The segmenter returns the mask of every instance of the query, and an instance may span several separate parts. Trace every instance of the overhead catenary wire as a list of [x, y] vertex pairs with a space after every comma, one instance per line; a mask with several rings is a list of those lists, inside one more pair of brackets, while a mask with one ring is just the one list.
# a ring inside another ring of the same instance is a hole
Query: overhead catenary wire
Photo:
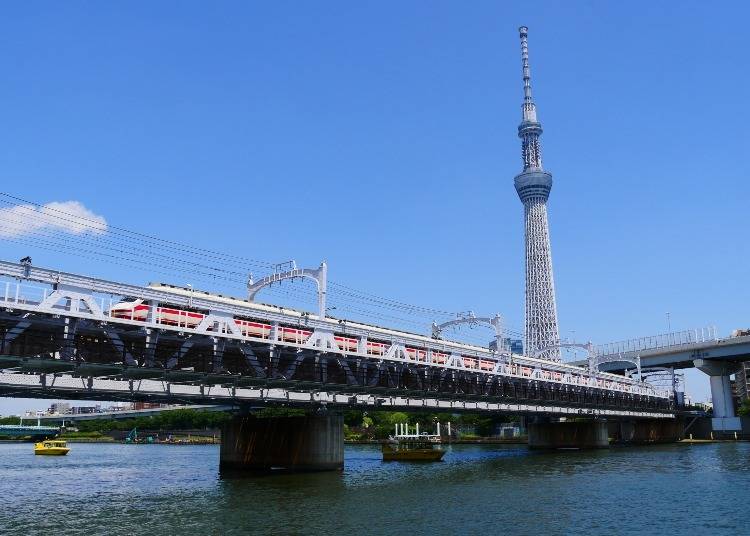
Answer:
[[[146, 252], [151, 255], [155, 255], [176, 260], [174, 254], [170, 256], [152, 251], [154, 244], [146, 248], [137, 244], [149, 244], [144, 239], [134, 240], [126, 235], [111, 231], [107, 227], [106, 238], [99, 234], [101, 230], [101, 225], [91, 225], [83, 223], [83, 227], [92, 234], [81, 233], [74, 236], [80, 241], [94, 241], [98, 244], [108, 244], [125, 248], [132, 251]], [[55, 220], [67, 222], [77, 225], [76, 216], [66, 218], [58, 214], [49, 215], [45, 214]], [[18, 220], [14, 221], [5, 218], [6, 225], [24, 226], [27, 222]], [[190, 250], [191, 246], [184, 246], [184, 249], [175, 249], [175, 253], [181, 257], [186, 257], [185, 253]], [[11, 205], [27, 212], [33, 212], [26, 206]], [[247, 259], [249, 264], [263, 262], [258, 260]], [[266, 268], [271, 264], [265, 263], [256, 265]], [[241, 264], [237, 261], [231, 261], [238, 265], [247, 268], [246, 264]], [[196, 262], [191, 262], [198, 266], [206, 267], [206, 265]], [[9, 204], [6, 200], [0, 199], [0, 203]], [[31, 213], [27, 217], [37, 216], [37, 213]], [[61, 211], [54, 209], [48, 209], [60, 213]], [[38, 229], [32, 232], [45, 232]], [[215, 265], [210, 268], [218, 270]], [[164, 251], [160, 244], [160, 251]], [[57, 236], [60, 231], [54, 232]], [[30, 234], [27, 230], [24, 234]], [[205, 256], [202, 252], [199, 256]], [[216, 257], [210, 257], [215, 261]]]
[[[150, 262], [141, 265], [135, 264], [139, 259], [121, 258], [111, 255], [107, 255], [106, 262], [124, 267], [140, 269], [151, 273], [161, 273], [169, 276], [176, 273], [182, 275], [189, 274], [192, 280], [204, 281], [209, 283], [215, 283], [219, 280], [224, 280], [231, 283], [232, 279], [214, 273], [206, 274], [202, 277], [197, 277], [196, 273], [183, 268], [167, 265], [156, 265]], [[350, 300], [345, 298], [340, 301], [336, 299], [329, 302], [344, 312], [351, 313], [365, 321], [375, 319], [388, 322], [394, 322], [400, 325], [407, 325], [420, 331], [424, 330], [425, 322], [388, 314], [357, 306]], [[60, 253], [70, 253], [75, 252], [78, 257], [93, 259], [102, 254], [98, 251], [85, 249], [64, 242], [60, 244], [37, 238], [31, 239], [9, 239], [9, 240], [50, 250]], [[286, 289], [278, 287], [264, 290], [270, 294], [286, 298], [300, 300], [311, 305], [315, 302], [315, 292], [306, 293], [298, 292], [299, 286], [287, 286]], [[461, 338], [469, 338], [467, 335]], [[486, 341], [482, 340], [482, 344]]]
[[[0, 204], [12, 209], [0, 208], [0, 228], [6, 231], [4, 240], [63, 254], [72, 254], [78, 257], [169, 277], [189, 277], [191, 282], [206, 284], [211, 290], [218, 285], [222, 291], [243, 294], [250, 270], [258, 271], [261, 275], [274, 271], [274, 263], [198, 247], [107, 224], [105, 228], [101, 222], [0, 192]], [[370, 322], [374, 320], [397, 324], [419, 332], [426, 332], [433, 321], [439, 323], [457, 318], [459, 314], [439, 309], [406, 303], [395, 299], [380, 296], [333, 281], [328, 282], [329, 309], [336, 309], [336, 316], [346, 315], [347, 320]], [[317, 300], [317, 292], [312, 285], [279, 285], [263, 289], [263, 293], [310, 306]], [[483, 346], [490, 339], [470, 330], [460, 330], [462, 339], [475, 339]], [[28, 220], [40, 216], [52, 224], [46, 225], [28, 226]], [[520, 332], [506, 325], [505, 336], [520, 337]], [[72, 227], [78, 231], [74, 234], [66, 233], [63, 229]], [[451, 330], [452, 337], [457, 330]]]
[[[98, 234], [78, 236], [77, 240], [94, 240], [99, 244], [113, 244], [115, 248], [109, 247], [107, 249], [116, 249], [120, 246], [122, 254], [135, 253], [175, 260], [177, 259], [142, 248], [134, 248], [132, 243], [122, 242], [122, 237], [117, 236], [117, 231], [123, 231], [129, 235], [136, 235], [144, 239], [151, 239], [180, 246], [180, 262], [191, 264], [198, 267], [218, 272], [230, 272], [234, 275], [245, 275], [245, 273], [236, 271], [219, 269], [213, 266], [183, 260], [185, 250], [195, 250], [211, 254], [213, 261], [215, 256], [234, 259], [231, 263], [246, 268], [246, 263], [255, 263], [267, 268], [274, 265], [264, 261], [225, 254], [174, 242], [131, 231], [115, 226], [108, 226], [108, 236], [115, 236], [115, 240], [102, 239]], [[441, 316], [445, 314], [452, 317], [453, 313], [409, 304], [363, 292], [335, 282], [330, 282], [330, 292], [343, 294], [356, 298], [386, 305], [391, 308], [397, 308], [406, 310], [412, 313], [422, 313]], [[28, 206], [32, 206], [52, 212], [51, 217], [71, 223], [77, 226], [83, 226], [93, 231], [100, 231], [101, 223], [90, 219], [68, 214], [58, 209], [48, 208], [37, 203], [25, 200], [6, 194], [0, 194], [18, 201], [25, 202], [26, 206], [0, 199], [1, 202], [20, 208], [28, 210]]]
[[[139, 239], [155, 242], [167, 247], [176, 249], [177, 251], [188, 250], [195, 252], [200, 255], [209, 257], [213, 259], [217, 258], [232, 259], [241, 261], [247, 265], [253, 265], [267, 268], [271, 268], [275, 265], [267, 261], [258, 260], [194, 246], [188, 244], [166, 239], [116, 226], [107, 223], [107, 229]], [[15, 206], [19, 206], [21, 203], [34, 206], [45, 211], [54, 214], [60, 219], [72, 218], [73, 223], [86, 226], [91, 229], [101, 229], [101, 222], [75, 215], [34, 202], [23, 199], [4, 192], [0, 192], [0, 196], [13, 200]]]
[[[408, 304], [361, 291], [352, 288], [335, 282], [330, 282], [330, 294], [338, 293], [357, 299], [385, 305], [391, 308], [403, 309], [413, 314], [424, 314], [438, 316], [455, 316], [451, 312], [428, 308], [423, 306]], [[212, 274], [216, 272], [225, 272], [244, 277], [245, 273], [234, 270], [219, 269], [214, 265], [207, 265], [167, 256], [142, 248], [133, 248], [132, 244], [116, 240], [103, 239], [97, 235], [84, 235], [75, 237], [79, 240], [94, 240], [99, 244], [113, 244], [114, 247], [105, 246], [106, 249], [118, 251], [124, 254], [133, 254], [154, 256], [175, 262], [187, 263], [197, 267], [210, 270]], [[113, 235], [111, 228], [142, 237], [178, 245], [185, 249], [180, 248], [179, 253], [183, 253], [186, 249], [207, 252], [229, 258], [241, 259], [232, 263], [245, 267], [244, 262], [258, 263], [266, 267], [274, 265], [265, 261], [234, 256], [182, 244], [123, 229], [119, 227], [109, 226], [107, 236]], [[86, 223], [94, 220], [68, 214], [58, 209], [49, 209], [33, 202], [10, 196], [12, 198], [33, 206], [54, 212], [53, 217], [79, 225], [79, 220], [83, 220], [83, 225], [93, 230], [99, 230], [101, 226], [100, 222]], [[11, 203], [0, 199], [0, 202]], [[19, 208], [28, 208], [23, 206]]]

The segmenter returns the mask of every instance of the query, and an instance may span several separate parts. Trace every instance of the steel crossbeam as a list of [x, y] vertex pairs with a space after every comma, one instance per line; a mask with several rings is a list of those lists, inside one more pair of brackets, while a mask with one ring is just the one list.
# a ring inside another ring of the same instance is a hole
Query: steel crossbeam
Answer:
[[249, 404], [256, 407], [267, 405], [291, 405], [301, 407], [312, 405], [347, 408], [358, 407], [376, 409], [410, 409], [423, 411], [480, 412], [503, 412], [524, 414], [624, 418], [656, 418], [667, 419], [675, 417], [669, 412], [634, 409], [579, 408], [568, 405], [556, 404], [545, 405], [529, 401], [511, 403], [476, 400], [447, 399], [443, 396], [409, 396], [344, 393], [322, 389], [305, 392], [296, 391], [292, 388], [276, 387], [239, 388], [229, 385], [216, 386], [172, 384], [154, 380], [144, 380], [137, 382], [96, 378], [84, 383], [82, 378], [59, 374], [54, 385], [41, 392], [37, 386], [42, 382], [41, 375], [32, 374], [0, 373], [0, 396], [10, 393], [17, 396], [38, 396], [73, 399], [81, 398], [97, 400], [122, 400], [143, 399], [196, 404]]

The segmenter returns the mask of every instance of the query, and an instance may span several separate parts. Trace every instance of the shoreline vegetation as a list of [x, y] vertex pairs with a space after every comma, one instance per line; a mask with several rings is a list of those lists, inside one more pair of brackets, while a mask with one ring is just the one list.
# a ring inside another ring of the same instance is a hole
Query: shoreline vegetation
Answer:
[[[215, 412], [187, 409], [164, 411], [156, 415], [125, 419], [95, 419], [78, 421], [64, 430], [60, 437], [67, 440], [82, 442], [110, 442], [123, 441], [134, 430], [143, 437], [152, 436], [154, 441], [189, 442], [215, 442], [222, 425], [233, 417], [230, 412]], [[351, 410], [344, 412], [344, 435], [346, 443], [376, 443], [389, 437], [397, 424], [408, 423], [410, 427], [418, 424], [422, 432], [434, 433], [439, 421], [443, 433], [447, 432], [447, 422], [451, 423], [453, 432], [449, 442], [486, 443], [522, 443], [526, 438], [501, 439], [493, 436], [498, 426], [517, 423], [519, 418], [505, 415], [488, 416], [480, 414], [422, 413], [407, 413], [395, 411], [368, 411]], [[266, 408], [252, 413], [258, 417], [281, 417], [302, 416], [306, 414], [305, 410], [284, 408]], [[18, 425], [21, 419], [17, 417], [0, 418], [0, 424]], [[26, 423], [34, 420], [26, 417]]]
[[[397, 424], [406, 423], [413, 428], [417, 423], [421, 432], [434, 433], [439, 421], [443, 435], [447, 432], [447, 422], [452, 424], [452, 436], [445, 439], [453, 443], [525, 443], [525, 436], [501, 439], [497, 434], [499, 427], [517, 425], [521, 419], [517, 416], [499, 414], [493, 415], [465, 413], [461, 414], [420, 412], [410, 413], [395, 411], [371, 411], [349, 410], [343, 412], [345, 442], [353, 444], [360, 443], [366, 444], [384, 440], [393, 433]], [[84, 442], [124, 440], [132, 430], [164, 440], [171, 438], [175, 443], [183, 440], [200, 441], [205, 438], [215, 442], [224, 423], [232, 418], [232, 413], [187, 409], [165, 410], [157, 415], [125, 419], [95, 419], [78, 421], [64, 430], [60, 437], [67, 440]], [[304, 409], [278, 408], [267, 408], [252, 412], [257, 417], [283, 417], [302, 416], [307, 414]], [[18, 417], [0, 417], [0, 425], [18, 425], [22, 420]], [[750, 416], [750, 398], [737, 409], [738, 416]], [[0, 435], [0, 441], [16, 441], [24, 438], [4, 437]], [[36, 423], [34, 418], [24, 418], [27, 424]]]

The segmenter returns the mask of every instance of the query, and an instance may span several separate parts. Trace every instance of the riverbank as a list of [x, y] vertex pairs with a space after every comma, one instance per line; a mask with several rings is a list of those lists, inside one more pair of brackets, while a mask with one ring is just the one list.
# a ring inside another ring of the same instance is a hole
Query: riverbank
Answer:
[[77, 437], [67, 438], [62, 436], [58, 438], [64, 440], [69, 443], [115, 443], [115, 440], [113, 438], [105, 436], [94, 438]]
[[[448, 441], [443, 441], [443, 444], [471, 445], [492, 444], [506, 444], [510, 445], [519, 444], [527, 444], [529, 439], [525, 436], [507, 439], [498, 438], [457, 439]], [[367, 445], [380, 444], [384, 440], [373, 439], [371, 440], [344, 440], [345, 444], [350, 445]]]
[[750, 439], [683, 439], [677, 443], [684, 444], [701, 444], [724, 443], [733, 443], [750, 442]]

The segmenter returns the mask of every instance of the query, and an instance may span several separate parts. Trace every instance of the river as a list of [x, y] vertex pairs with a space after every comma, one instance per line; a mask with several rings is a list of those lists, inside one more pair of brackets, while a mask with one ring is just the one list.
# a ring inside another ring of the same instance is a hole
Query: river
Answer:
[[137, 535], [206, 534], [502, 534], [536, 535], [619, 534], [750, 534], [750, 443], [730, 443], [619, 448], [604, 451], [530, 452], [523, 446], [451, 446], [443, 462], [430, 464], [382, 463], [378, 446], [347, 446], [344, 472], [241, 478], [221, 478], [218, 472], [218, 446], [74, 444], [68, 457], [33, 456], [31, 444], [0, 443], [0, 534], [133, 534]]

